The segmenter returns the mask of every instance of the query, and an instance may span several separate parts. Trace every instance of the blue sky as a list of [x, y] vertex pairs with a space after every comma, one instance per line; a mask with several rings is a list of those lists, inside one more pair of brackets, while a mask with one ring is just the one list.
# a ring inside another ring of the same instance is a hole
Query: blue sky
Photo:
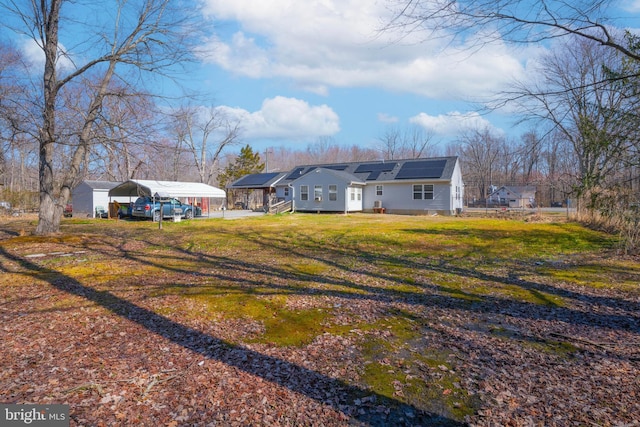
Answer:
[[243, 120], [245, 136], [257, 146], [306, 144], [320, 137], [330, 137], [340, 144], [372, 147], [388, 126], [407, 127], [414, 124], [434, 132], [434, 140], [450, 140], [467, 126], [495, 127], [497, 132], [512, 133], [513, 117], [496, 113], [486, 117], [476, 114], [469, 100], [484, 98], [501, 89], [511, 79], [524, 77], [531, 57], [540, 50], [535, 47], [519, 47], [517, 51], [497, 42], [477, 53], [472, 53], [467, 45], [451, 46], [446, 39], [421, 41], [422, 33], [400, 39], [398, 34], [378, 31], [392, 18], [386, 4], [369, 0], [325, 0], [297, 2], [284, 0], [239, 0], [232, 2], [221, 0], [208, 0], [204, 9], [216, 32], [207, 43], [211, 54], [202, 57], [205, 83], [215, 95], [215, 102]]
[[[544, 49], [539, 46], [509, 46], [498, 41], [477, 51], [464, 44], [451, 44], [448, 38], [422, 40], [423, 34], [412, 34], [403, 38], [392, 32], [378, 31], [392, 18], [386, 1], [360, 0], [233, 0], [206, 0], [205, 11], [216, 31], [209, 41], [210, 55], [203, 57], [203, 68], [209, 72], [211, 89], [216, 93], [216, 102], [243, 119], [247, 137], [257, 146], [306, 144], [321, 136], [331, 137], [339, 144], [373, 146], [387, 127], [418, 125], [433, 133], [435, 141], [450, 141], [469, 127], [488, 127], [500, 134], [517, 139], [527, 129], [514, 127], [516, 120], [508, 111], [479, 116], [470, 100], [487, 99], [515, 79], [523, 80], [535, 66], [536, 58]], [[620, 14], [632, 18], [627, 24], [634, 23], [640, 2], [621, 2]]]
[[[397, 33], [379, 31], [392, 17], [386, 0], [202, 0], [210, 34], [203, 47], [208, 53], [200, 56], [201, 63], [193, 65], [185, 82], [188, 87], [211, 94], [210, 106], [216, 106], [230, 116], [242, 120], [243, 142], [262, 150], [270, 146], [303, 147], [321, 137], [331, 137], [337, 144], [373, 147], [389, 126], [405, 127], [417, 125], [432, 133], [434, 140], [446, 143], [468, 128], [488, 127], [510, 138], [517, 139], [527, 128], [513, 128], [516, 118], [505, 111], [479, 116], [470, 100], [487, 99], [515, 79], [523, 80], [534, 69], [537, 56], [545, 50], [540, 46], [509, 46], [498, 41], [477, 50], [461, 42], [451, 43], [447, 37], [423, 40], [423, 34], [416, 33], [401, 37]], [[625, 25], [639, 28], [640, 0], [619, 2], [619, 16], [626, 18]]]

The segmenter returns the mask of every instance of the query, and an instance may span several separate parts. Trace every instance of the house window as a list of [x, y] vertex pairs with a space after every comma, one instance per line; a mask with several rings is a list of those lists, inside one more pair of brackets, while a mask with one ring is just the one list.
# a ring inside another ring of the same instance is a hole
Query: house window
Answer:
[[422, 185], [418, 184], [413, 186], [413, 200], [432, 200], [434, 197], [434, 186], [431, 184], [426, 184]]
[[323, 190], [321, 185], [316, 185], [314, 188], [314, 201], [319, 202], [323, 201], [322, 200], [322, 198]]
[[332, 201], [336, 201], [337, 199], [337, 185], [330, 185], [328, 186], [329, 196], [329, 200]]
[[355, 188], [350, 188], [350, 199], [351, 201], [355, 201]]
[[427, 200], [432, 200], [434, 197], [434, 186], [431, 184], [425, 184], [424, 187], [424, 199]]
[[289, 196], [289, 187], [285, 187], [284, 190], [284, 196], [287, 197]]
[[307, 201], [309, 197], [309, 187], [306, 185], [301, 185], [300, 188], [300, 200], [305, 201]]
[[383, 185], [376, 185], [376, 195], [378, 196], [382, 196], [383, 194]]
[[413, 199], [416, 200], [421, 200], [422, 198], [423, 193], [422, 192], [422, 185], [413, 185]]
[[357, 188], [356, 191], [357, 200], [360, 201], [362, 200], [362, 190], [361, 188]]
[[455, 187], [456, 195], [456, 200], [460, 200], [461, 198], [461, 193], [460, 189], [461, 190], [459, 186], [457, 186]]

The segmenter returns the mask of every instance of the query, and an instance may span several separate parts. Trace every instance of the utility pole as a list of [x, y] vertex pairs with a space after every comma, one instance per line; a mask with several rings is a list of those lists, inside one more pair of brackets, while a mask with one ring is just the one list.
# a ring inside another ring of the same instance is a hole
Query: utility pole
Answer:
[[265, 148], [265, 172], [268, 173], [269, 171], [269, 169], [268, 156], [270, 152], [272, 153], [268, 147], [266, 150]]

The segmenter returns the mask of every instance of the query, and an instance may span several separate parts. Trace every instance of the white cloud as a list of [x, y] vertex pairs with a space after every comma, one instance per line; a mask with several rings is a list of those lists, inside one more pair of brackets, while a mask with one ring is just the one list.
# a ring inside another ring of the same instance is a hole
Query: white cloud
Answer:
[[264, 100], [259, 111], [253, 112], [238, 108], [226, 107], [217, 107], [231, 118], [240, 119], [244, 137], [250, 139], [261, 139], [274, 138], [294, 140], [307, 140], [322, 136], [330, 136], [340, 132], [339, 117], [328, 105], [312, 106], [302, 100], [278, 96]]
[[395, 116], [392, 116], [386, 113], [378, 113], [377, 117], [379, 122], [390, 124], [393, 123], [397, 123], [399, 120], [399, 118]]
[[474, 129], [481, 129], [488, 128], [503, 133], [496, 129], [489, 121], [476, 112], [461, 113], [456, 111], [443, 115], [432, 116], [425, 113], [421, 113], [413, 117], [411, 117], [409, 121], [437, 134], [443, 136], [456, 136], [465, 130]]
[[[390, 91], [419, 94], [436, 99], [455, 97], [463, 98], [486, 96], [512, 77], [522, 75], [523, 69], [520, 59], [500, 43], [486, 46], [481, 53], [472, 54], [470, 46], [449, 46], [444, 39], [434, 38], [428, 41], [418, 40], [418, 34], [412, 34], [398, 42], [398, 34], [378, 32], [391, 17], [384, 3], [367, 0], [311, 0], [300, 2], [285, 0], [206, 0], [206, 13], [216, 22], [221, 22], [221, 33], [211, 40], [212, 54], [203, 59], [234, 73], [255, 78], [287, 78], [297, 86], [325, 95], [331, 87], [380, 87]], [[225, 22], [237, 22], [231, 34], [224, 34]]]
[[640, 0], [633, 0], [629, 1], [629, 0], [628, 1], [620, 3], [620, 7], [624, 10], [629, 12], [634, 13], [640, 12]]
[[[44, 69], [45, 59], [44, 52], [34, 39], [23, 39], [20, 44], [20, 47], [28, 63], [40, 73]], [[59, 71], [70, 70], [74, 68], [72, 62], [68, 57], [59, 55], [57, 67]], [[60, 51], [64, 52], [65, 48], [61, 43]]]

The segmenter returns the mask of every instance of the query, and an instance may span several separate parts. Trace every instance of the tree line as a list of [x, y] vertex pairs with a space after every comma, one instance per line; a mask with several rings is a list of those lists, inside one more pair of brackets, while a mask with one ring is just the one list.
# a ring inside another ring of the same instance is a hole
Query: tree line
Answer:
[[[546, 153], [547, 178], [552, 182], [551, 188], [560, 188], [577, 199], [579, 217], [620, 232], [626, 249], [638, 248], [640, 244], [640, 205], [639, 152], [640, 144], [638, 108], [640, 99], [640, 39], [636, 31], [624, 27], [619, 8], [625, 5], [612, 0], [576, 1], [553, 0], [540, 2], [475, 0], [390, 0], [396, 15], [387, 28], [407, 34], [423, 33], [425, 37], [446, 37], [467, 43], [470, 50], [480, 50], [484, 45], [498, 42], [524, 46], [533, 44], [546, 46], [547, 51], [538, 62], [535, 78], [515, 83], [498, 98], [496, 105], [508, 106], [521, 114], [523, 121], [530, 122], [536, 131], [524, 141], [523, 151]], [[482, 139], [480, 152], [472, 151], [478, 181], [483, 189], [495, 170], [490, 164], [500, 150], [498, 142], [472, 135], [464, 144], [469, 149], [469, 141]]]
[[[14, 44], [0, 40], [0, 181], [4, 198], [12, 198], [17, 204], [34, 205], [39, 210], [38, 235], [56, 232], [72, 188], [86, 178], [121, 181], [132, 178], [197, 181], [216, 185], [238, 158], [237, 150], [243, 145], [241, 122], [195, 96], [182, 96], [179, 100], [159, 97], [155, 89], [162, 79], [184, 77], [184, 67], [198, 60], [198, 47], [203, 27], [198, 10], [185, 10], [169, 0], [74, 3], [64, 0], [45, 0], [41, 2], [0, 1], [3, 34], [17, 34], [40, 49], [44, 62], [35, 67]], [[513, 141], [489, 128], [463, 129], [453, 143], [438, 144], [433, 134], [417, 126], [387, 128], [369, 148], [339, 144], [329, 138], [321, 138], [305, 147], [273, 146], [261, 153], [266, 171], [287, 170], [299, 164], [460, 155], [468, 200], [485, 199], [493, 185], [535, 185], [542, 189], [537, 197], [545, 203], [560, 202], [573, 197], [583, 218], [604, 223], [616, 229], [632, 228], [638, 224], [640, 143], [638, 111], [640, 88], [640, 40], [634, 33], [615, 28], [611, 1], [581, 2], [548, 1], [523, 8], [521, 0], [500, 2], [469, 0], [458, 1], [388, 0], [398, 13], [386, 29], [407, 32], [426, 31], [425, 37], [474, 37], [474, 49], [498, 39], [521, 44], [547, 42], [547, 52], [538, 60], [535, 78], [512, 83], [488, 108], [509, 107], [532, 129]], [[96, 22], [85, 23], [73, 18], [81, 13], [96, 17]], [[82, 34], [85, 39], [77, 40], [69, 34]]]

